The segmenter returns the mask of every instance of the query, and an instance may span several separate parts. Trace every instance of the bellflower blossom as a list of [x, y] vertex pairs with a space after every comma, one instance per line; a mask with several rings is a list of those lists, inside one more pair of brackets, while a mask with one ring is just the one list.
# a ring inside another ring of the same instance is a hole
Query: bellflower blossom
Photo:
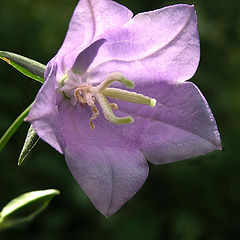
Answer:
[[148, 175], [148, 161], [154, 164], [163, 164], [197, 156], [221, 149], [220, 139], [215, 120], [207, 103], [199, 89], [192, 82], [185, 82], [194, 75], [198, 65], [200, 55], [196, 13], [194, 7], [183, 4], [175, 5], [152, 11], [141, 13], [133, 17], [132, 12], [125, 7], [111, 0], [80, 0], [74, 11], [67, 34], [62, 46], [54, 58], [48, 63], [45, 74], [45, 81], [26, 120], [30, 122], [40, 137], [65, 156], [67, 164], [76, 180], [98, 210], [106, 216], [112, 215], [141, 188]]

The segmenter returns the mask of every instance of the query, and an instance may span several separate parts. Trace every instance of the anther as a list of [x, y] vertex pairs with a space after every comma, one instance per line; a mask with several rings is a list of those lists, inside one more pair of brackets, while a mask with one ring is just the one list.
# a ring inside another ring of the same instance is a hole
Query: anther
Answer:
[[85, 103], [86, 105], [86, 99], [85, 101], [84, 97], [82, 97], [80, 93], [80, 89], [78, 88], [74, 91], [74, 95], [77, 100], [78, 102], [79, 100], [79, 102], [84, 104]]
[[95, 105], [91, 107], [92, 113], [92, 115], [89, 122], [90, 128], [93, 129], [95, 128], [95, 126], [92, 121], [96, 119], [99, 115], [99, 112], [96, 106]]

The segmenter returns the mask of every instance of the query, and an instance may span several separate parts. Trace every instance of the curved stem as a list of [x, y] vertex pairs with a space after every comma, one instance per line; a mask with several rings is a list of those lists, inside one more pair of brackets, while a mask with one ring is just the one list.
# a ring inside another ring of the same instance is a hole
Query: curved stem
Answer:
[[21, 125], [23, 123], [24, 119], [27, 115], [31, 108], [33, 103], [29, 105], [18, 117], [11, 125], [7, 130], [0, 140], [0, 151], [1, 151], [10, 139], [15, 132]]

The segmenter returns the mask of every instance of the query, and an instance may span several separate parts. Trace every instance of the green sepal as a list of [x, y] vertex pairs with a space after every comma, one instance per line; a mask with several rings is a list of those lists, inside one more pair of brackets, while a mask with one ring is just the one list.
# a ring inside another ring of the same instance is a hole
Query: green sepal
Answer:
[[22, 149], [18, 160], [18, 165], [21, 166], [23, 162], [24, 162], [26, 158], [29, 154], [30, 152], [37, 143], [39, 140], [39, 138], [37, 134], [33, 128], [34, 127], [30, 126], [28, 132], [27, 131], [27, 136], [26, 138]]
[[0, 230], [10, 227], [14, 225], [32, 220], [35, 216], [45, 209], [51, 200], [54, 196], [59, 194], [61, 193], [57, 190], [53, 189], [50, 189], [46, 190], [42, 190], [29, 192], [21, 195], [11, 201], [6, 205], [5, 205], [0, 214]]
[[45, 65], [42, 64], [36, 61], [22, 56], [17, 54], [5, 51], [0, 51], [0, 58], [15, 68], [23, 74], [39, 82], [43, 83], [44, 81], [44, 77]]

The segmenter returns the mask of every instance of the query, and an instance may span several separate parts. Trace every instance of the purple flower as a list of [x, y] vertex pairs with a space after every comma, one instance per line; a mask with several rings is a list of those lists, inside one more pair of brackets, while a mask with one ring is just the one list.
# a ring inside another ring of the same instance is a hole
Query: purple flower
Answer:
[[130, 10], [110, 0], [80, 0], [73, 14], [64, 43], [56, 55], [48, 64], [45, 75], [45, 82], [38, 94], [34, 104], [27, 118], [41, 138], [60, 152], [64, 154], [68, 165], [74, 177], [95, 206], [102, 214], [109, 216], [115, 212], [138, 191], [145, 181], [148, 175], [148, 161], [155, 164], [160, 164], [172, 162], [204, 154], [212, 151], [221, 149], [220, 139], [215, 120], [207, 103], [200, 91], [192, 82], [185, 82], [193, 76], [198, 66], [200, 53], [196, 14], [193, 6], [182, 4], [170, 6], [157, 10], [138, 14], [133, 18]]

